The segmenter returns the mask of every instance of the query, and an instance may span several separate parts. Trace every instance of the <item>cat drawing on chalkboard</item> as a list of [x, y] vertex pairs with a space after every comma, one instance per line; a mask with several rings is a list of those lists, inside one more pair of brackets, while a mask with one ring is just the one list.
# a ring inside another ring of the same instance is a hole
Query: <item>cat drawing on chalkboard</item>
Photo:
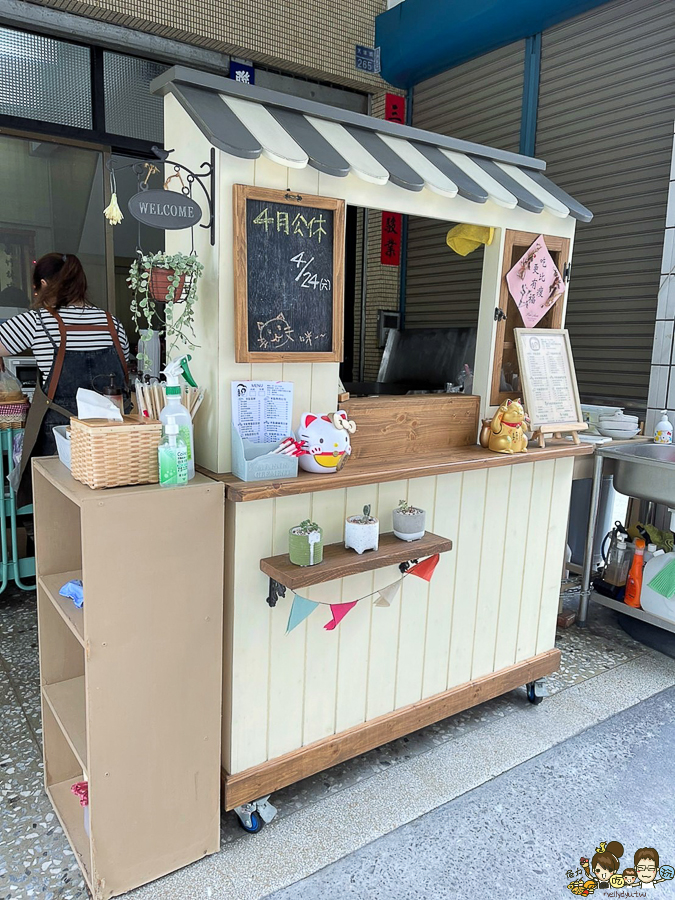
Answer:
[[265, 322], [257, 322], [257, 326], [259, 330], [258, 343], [261, 348], [266, 349], [278, 349], [290, 342], [294, 342], [293, 331], [282, 312], [275, 317]]

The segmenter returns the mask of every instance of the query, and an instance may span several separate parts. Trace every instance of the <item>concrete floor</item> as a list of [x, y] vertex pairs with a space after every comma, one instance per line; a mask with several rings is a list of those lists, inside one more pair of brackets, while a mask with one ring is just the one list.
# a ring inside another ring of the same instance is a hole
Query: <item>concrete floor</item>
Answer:
[[[654, 847], [659, 852], [661, 865], [675, 865], [675, 833], [672, 827], [673, 785], [675, 784], [675, 688], [669, 688], [406, 825], [296, 884], [270, 895], [270, 900], [427, 900], [429, 898], [454, 898], [463, 894], [473, 900], [574, 896], [564, 890], [575, 879], [581, 856], [591, 858], [600, 842], [619, 841], [624, 847], [620, 871], [634, 865], [634, 853], [639, 847]], [[666, 881], [656, 886], [656, 895], [675, 895], [675, 883]], [[623, 896], [648, 896], [646, 891], [633, 894], [625, 887]], [[621, 891], [599, 896], [622, 896]], [[575, 871], [573, 880], [565, 873]]]
[[[613, 613], [594, 606], [589, 630], [572, 627], [557, 634], [562, 656], [561, 670], [549, 679], [552, 696], [536, 708], [529, 705], [522, 688], [450, 718], [276, 793], [272, 799], [279, 807], [278, 819], [256, 836], [244, 834], [232, 813], [222, 816], [221, 852], [126, 895], [131, 900], [231, 900], [258, 900], [303, 879], [447, 803], [456, 800], [587, 729], [675, 684], [675, 661], [635, 642], [618, 627]], [[88, 896], [73, 856], [43, 790], [35, 602], [32, 595], [7, 592], [0, 597], [0, 900], [34, 897], [43, 900], [82, 900]], [[603, 833], [607, 823], [589, 821], [592, 835], [580, 849], [570, 848], [572, 860], [587, 852], [588, 841], [611, 840], [617, 836]], [[596, 761], [600, 779], [606, 778], [605, 767], [613, 765], [614, 751]], [[521, 855], [522, 891], [530, 884], [527, 859]], [[580, 824], [586, 821], [581, 791], [576, 796]], [[513, 811], [505, 806], [499, 820], [509, 824]], [[479, 859], [486, 855], [472, 844], [471, 854]], [[643, 800], [623, 800], [631, 809]], [[527, 890], [534, 899], [548, 895]], [[468, 891], [458, 882], [457, 896]]]

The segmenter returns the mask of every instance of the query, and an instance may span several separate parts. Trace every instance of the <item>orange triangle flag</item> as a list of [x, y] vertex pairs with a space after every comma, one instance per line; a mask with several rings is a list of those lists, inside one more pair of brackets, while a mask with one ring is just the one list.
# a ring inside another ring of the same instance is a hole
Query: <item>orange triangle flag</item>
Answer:
[[429, 582], [441, 557], [438, 553], [409, 568], [406, 574], [411, 575], [415, 575]]
[[324, 627], [327, 630], [334, 630], [336, 627], [348, 613], [356, 604], [358, 600], [352, 602], [340, 604], [331, 604], [330, 606], [333, 619], [327, 623]]

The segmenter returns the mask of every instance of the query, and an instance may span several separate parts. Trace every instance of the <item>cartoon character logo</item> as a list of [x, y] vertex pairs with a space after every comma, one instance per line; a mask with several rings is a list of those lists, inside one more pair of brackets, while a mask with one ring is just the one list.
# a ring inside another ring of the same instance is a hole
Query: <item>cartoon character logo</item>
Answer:
[[303, 413], [297, 433], [297, 438], [307, 452], [298, 458], [300, 467], [306, 471], [325, 474], [340, 470], [351, 451], [350, 434], [356, 430], [355, 422], [349, 420], [345, 411], [341, 410], [331, 416], [327, 415], [319, 416], [309, 413]]
[[675, 876], [675, 869], [671, 866], [666, 865], [659, 867], [659, 853], [653, 848], [648, 847], [637, 850], [634, 855], [634, 866], [624, 869], [623, 873], [619, 873], [619, 861], [624, 852], [624, 846], [616, 840], [609, 843], [602, 841], [591, 860], [587, 857], [580, 857], [580, 869], [567, 871], [567, 877], [582, 876], [567, 884], [568, 889], [575, 895], [588, 896], [597, 890], [618, 889], [625, 887], [634, 887], [640, 889], [653, 889], [659, 882], [672, 880]]
[[258, 342], [259, 347], [265, 350], [269, 348], [274, 350], [279, 349], [290, 342], [294, 342], [293, 334], [293, 330], [282, 312], [277, 315], [277, 316], [265, 322], [257, 322], [257, 326], [259, 331]]

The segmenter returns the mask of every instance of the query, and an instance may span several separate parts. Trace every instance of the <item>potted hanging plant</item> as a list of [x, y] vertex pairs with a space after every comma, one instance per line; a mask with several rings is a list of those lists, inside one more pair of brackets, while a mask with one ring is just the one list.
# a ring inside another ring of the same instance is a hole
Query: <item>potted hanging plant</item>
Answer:
[[[180, 343], [195, 350], [193, 323], [198, 281], [203, 271], [203, 266], [196, 256], [179, 253], [171, 254], [161, 251], [153, 254], [141, 254], [131, 265], [127, 281], [134, 295], [130, 307], [133, 319], [142, 341], [148, 340], [153, 329], [171, 340], [172, 344]], [[160, 316], [158, 304], [165, 310], [164, 317]], [[139, 349], [139, 357], [145, 356]]]
[[301, 522], [298, 526], [292, 527], [289, 531], [289, 558], [291, 563], [300, 566], [311, 566], [321, 563], [323, 559], [323, 533], [321, 528], [315, 523], [308, 519]]
[[369, 549], [377, 550], [379, 545], [379, 519], [370, 515], [371, 509], [370, 504], [363, 507], [363, 516], [351, 516], [346, 519], [345, 526], [345, 547], [353, 549], [360, 554]]
[[393, 510], [393, 530], [396, 537], [404, 541], [413, 541], [421, 539], [425, 533], [425, 511], [409, 504], [405, 500], [401, 500], [397, 508]]

